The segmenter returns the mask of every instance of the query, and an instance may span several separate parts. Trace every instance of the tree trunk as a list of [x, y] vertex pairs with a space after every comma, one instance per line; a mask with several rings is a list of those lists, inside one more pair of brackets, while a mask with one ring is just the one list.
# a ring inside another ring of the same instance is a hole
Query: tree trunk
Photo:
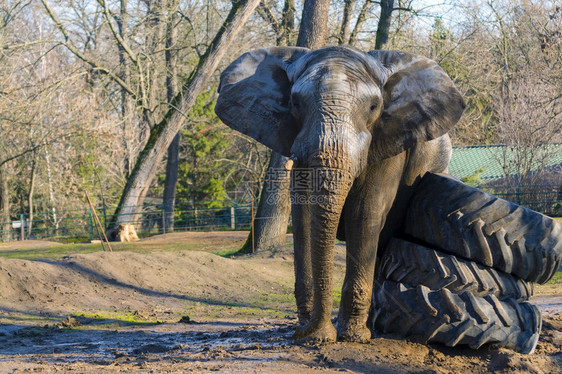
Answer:
[[34, 208], [33, 201], [34, 191], [36, 179], [36, 164], [35, 153], [33, 153], [32, 156], [31, 174], [30, 179], [30, 184], [28, 194], [28, 223], [27, 232], [28, 238], [32, 236], [32, 232], [34, 213]]
[[323, 47], [325, 43], [327, 32], [327, 25], [329, 6], [330, 0], [305, 0], [297, 42], [297, 46], [310, 48], [311, 49], [317, 49]]
[[130, 223], [139, 212], [147, 192], [165, 153], [183, 124], [185, 113], [189, 112], [194, 104], [197, 97], [206, 86], [210, 77], [217, 67], [229, 46], [233, 41], [258, 4], [260, 0], [242, 0], [234, 2], [230, 13], [204, 55], [200, 60], [198, 66], [190, 77], [182, 93], [175, 97], [172, 107], [179, 110], [170, 109], [163, 118], [152, 130], [148, 141], [140, 155], [131, 176], [128, 180], [112, 223], [123, 224]]
[[[122, 121], [123, 143], [125, 154], [124, 166], [127, 177], [130, 177], [134, 165], [136, 160], [136, 143], [134, 127], [135, 125], [135, 98], [123, 88], [121, 90], [121, 109]], [[119, 55], [119, 65], [121, 69], [119, 76], [129, 88], [131, 84], [131, 63], [128, 58], [125, 51], [120, 43], [117, 43]], [[120, 36], [124, 42], [128, 43], [128, 11], [127, 13], [128, 0], [121, 0], [120, 7], [120, 16], [117, 21]]]
[[367, 16], [367, 12], [372, 3], [372, 0], [365, 0], [365, 2], [362, 7], [359, 14], [357, 19], [356, 24], [350, 36], [349, 41], [349, 45], [353, 46], [357, 43], [358, 39], [359, 32], [360, 32], [365, 21]]
[[[158, 63], [162, 55], [160, 51], [167, 47], [168, 27], [166, 16], [166, 10], [168, 7], [168, 0], [152, 0], [149, 2], [148, 19], [148, 23], [151, 30], [147, 38], [147, 43], [150, 47], [149, 50]], [[145, 101], [143, 110], [144, 126], [148, 133], [153, 126], [156, 118], [161, 118], [158, 116], [164, 114], [160, 107], [162, 96], [159, 95], [161, 88], [158, 82], [164, 73], [168, 78], [168, 73], [165, 73], [162, 68], [167, 68], [168, 64], [155, 63], [149, 73], [146, 74], [147, 95], [142, 95]], [[170, 102], [173, 98], [167, 100]]]
[[254, 218], [253, 232], [250, 232], [249, 236], [240, 253], [251, 253], [258, 250], [265, 250], [285, 244], [288, 222], [291, 210], [289, 186], [290, 184], [290, 173], [285, 171], [285, 165], [287, 157], [272, 151], [268, 168], [265, 177], [265, 181], [257, 211]]
[[178, 132], [174, 138], [168, 149], [168, 156], [166, 166], [166, 172], [163, 197], [164, 203], [165, 215], [164, 219], [166, 232], [174, 232], [174, 219], [175, 201], [177, 186], [179, 159], [179, 147], [180, 135]]
[[[165, 214], [164, 220], [166, 232], [174, 232], [174, 214], [179, 162], [179, 147], [180, 135], [178, 131], [168, 149], [168, 154], [164, 187], [164, 197], [163, 195]], [[166, 76], [167, 96], [168, 103], [171, 103], [178, 92], [177, 65], [177, 52], [174, 48], [177, 40], [177, 28], [175, 27], [177, 20], [177, 1], [172, 0], [169, 5], [169, 12], [166, 33], [166, 53], [165, 53], [167, 77]]]
[[55, 229], [54, 235], [57, 236], [59, 235], [59, 220], [55, 203], [54, 191], [52, 170], [51, 167], [51, 162], [50, 153], [47, 147], [45, 150], [45, 155], [47, 175], [48, 188], [49, 198], [49, 202], [51, 206], [51, 213], [53, 225]]
[[9, 199], [8, 180], [6, 172], [6, 165], [0, 167], [0, 216], [2, 236], [2, 241], [6, 242], [11, 240], [11, 229], [10, 208]]
[[338, 39], [338, 44], [341, 45], [347, 44], [349, 39], [349, 28], [351, 20], [351, 16], [353, 11], [353, 7], [355, 3], [355, 0], [345, 0], [345, 5], [344, 7], [342, 23], [340, 33]]
[[390, 25], [392, 17], [392, 13], [394, 8], [394, 0], [380, 0], [380, 15], [376, 34], [375, 49], [382, 49], [384, 45], [388, 40]]

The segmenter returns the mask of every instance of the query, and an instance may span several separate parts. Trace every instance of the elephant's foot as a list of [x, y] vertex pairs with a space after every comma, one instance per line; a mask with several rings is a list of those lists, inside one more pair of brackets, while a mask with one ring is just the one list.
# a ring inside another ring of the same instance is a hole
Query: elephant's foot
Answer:
[[348, 342], [365, 342], [371, 340], [371, 331], [366, 325], [362, 318], [361, 321], [355, 320], [348, 321], [344, 322], [340, 322], [338, 329], [338, 340]]
[[317, 344], [322, 343], [335, 342], [337, 337], [337, 332], [334, 326], [330, 320], [322, 323], [310, 323], [305, 326], [301, 327], [297, 327], [295, 332], [293, 335], [293, 339], [297, 340], [300, 343], [304, 343]]

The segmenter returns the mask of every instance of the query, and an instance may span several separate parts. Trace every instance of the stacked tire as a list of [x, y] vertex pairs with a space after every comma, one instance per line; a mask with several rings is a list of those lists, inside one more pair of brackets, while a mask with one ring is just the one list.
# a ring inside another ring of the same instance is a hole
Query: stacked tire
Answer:
[[378, 262], [371, 319], [375, 333], [395, 333], [403, 337], [417, 337], [426, 342], [437, 342], [452, 346], [463, 343], [475, 349], [487, 344], [510, 348], [521, 353], [532, 353], [536, 346], [541, 328], [542, 318], [538, 309], [526, 301], [533, 295], [533, 283], [545, 283], [554, 275], [562, 261], [562, 225], [548, 217], [466, 185], [448, 176], [428, 173], [424, 176], [411, 201], [400, 236], [390, 241]]

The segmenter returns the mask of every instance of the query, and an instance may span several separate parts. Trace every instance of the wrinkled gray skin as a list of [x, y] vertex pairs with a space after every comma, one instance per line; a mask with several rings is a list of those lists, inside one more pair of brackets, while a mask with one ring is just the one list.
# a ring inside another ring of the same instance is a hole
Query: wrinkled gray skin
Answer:
[[[362, 341], [372, 337], [366, 323], [370, 306], [377, 249], [396, 230], [415, 182], [427, 171], [446, 172], [451, 153], [450, 139], [446, 133], [459, 119], [464, 108], [463, 99], [445, 72], [434, 62], [423, 57], [394, 51], [374, 51], [366, 53], [343, 47], [331, 47], [312, 51], [303, 48], [283, 47], [257, 50], [243, 54], [222, 73], [216, 112], [227, 125], [252, 137], [274, 150], [295, 160], [294, 178], [301, 178], [314, 172], [310, 188], [303, 190], [295, 182], [292, 187], [296, 285], [295, 292], [301, 325], [294, 334], [295, 338], [310, 341]], [[336, 235], [347, 242], [346, 273], [336, 331], [331, 321], [333, 256]]]

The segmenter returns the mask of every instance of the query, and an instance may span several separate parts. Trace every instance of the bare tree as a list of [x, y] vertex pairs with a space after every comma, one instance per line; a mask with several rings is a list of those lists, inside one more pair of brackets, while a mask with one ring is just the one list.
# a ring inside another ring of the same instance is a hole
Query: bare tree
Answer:
[[172, 104], [172, 109], [168, 110], [161, 121], [153, 127], [146, 145], [140, 155], [132, 174], [129, 178], [122, 195], [115, 216], [115, 223], [128, 223], [132, 221], [134, 216], [139, 213], [139, 208], [142, 204], [161, 160], [183, 123], [185, 114], [189, 112], [199, 94], [206, 85], [208, 80], [217, 67], [228, 47], [258, 4], [260, 0], [243, 0], [233, 3], [230, 13], [204, 55], [200, 59], [199, 64], [182, 90], [181, 94], [177, 95]]
[[[168, 14], [166, 22], [166, 31], [165, 46], [166, 52], [165, 56], [166, 64], [166, 86], [167, 100], [170, 104], [177, 95], [179, 91], [179, 86], [177, 70], [177, 66], [178, 54], [176, 48], [178, 33], [176, 26], [178, 19], [178, 0], [168, 0]], [[178, 132], [172, 141], [168, 149], [164, 187], [164, 203], [165, 215], [164, 219], [166, 231], [174, 231], [174, 214], [179, 162], [180, 138], [180, 133]]]
[[505, 176], [505, 179], [515, 186], [530, 186], [538, 184], [543, 177], [541, 173], [553, 158], [559, 154], [557, 148], [551, 146], [551, 143], [562, 140], [562, 96], [559, 88], [532, 72], [520, 72], [518, 77], [512, 79], [498, 94], [496, 105], [499, 123], [498, 128], [498, 140], [505, 145], [501, 161]]

